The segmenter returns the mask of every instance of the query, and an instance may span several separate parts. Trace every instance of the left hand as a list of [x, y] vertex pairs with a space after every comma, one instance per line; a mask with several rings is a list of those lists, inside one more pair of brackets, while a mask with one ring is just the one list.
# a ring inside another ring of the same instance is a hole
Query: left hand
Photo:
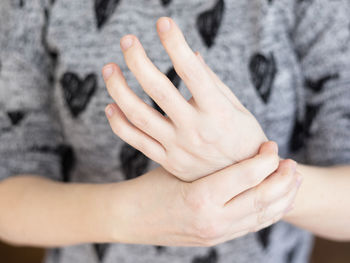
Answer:
[[126, 63], [144, 90], [161, 108], [168, 116], [164, 116], [140, 99], [129, 87], [119, 67], [113, 63], [106, 65], [103, 70], [104, 79], [109, 93], [116, 102], [107, 106], [106, 111], [110, 124], [115, 134], [153, 160], [160, 164], [170, 173], [185, 181], [192, 181], [244, 159], [254, 156], [263, 142], [267, 139], [259, 124], [252, 114], [243, 106], [231, 91], [204, 62], [202, 58], [191, 50], [178, 26], [169, 18], [160, 18], [157, 23], [158, 33], [163, 46], [169, 55], [176, 71], [194, 96], [187, 102], [167, 77], [157, 69], [147, 56], [139, 40], [133, 35], [124, 36], [121, 40], [121, 45]]
[[213, 246], [244, 235], [250, 232], [255, 232], [280, 220], [292, 207], [302, 178], [296, 171], [296, 162], [289, 160], [279, 161], [276, 144], [272, 142], [262, 143], [257, 155], [253, 157], [230, 166], [193, 182], [184, 182], [175, 177], [164, 169], [160, 167], [136, 178], [111, 185], [111, 196], [112, 204], [107, 210], [112, 214], [111, 219], [107, 216], [109, 232], [113, 238], [109, 242], [174, 246]]

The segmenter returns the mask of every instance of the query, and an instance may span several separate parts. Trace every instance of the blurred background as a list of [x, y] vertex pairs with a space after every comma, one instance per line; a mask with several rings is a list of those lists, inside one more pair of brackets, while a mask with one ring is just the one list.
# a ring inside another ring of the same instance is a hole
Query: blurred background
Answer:
[[[316, 242], [313, 253], [310, 263], [350, 263], [350, 243], [341, 243], [333, 242], [321, 239], [317, 239]], [[0, 242], [0, 253], [1, 263], [40, 263], [43, 256], [44, 251], [42, 249], [32, 248], [22, 248], [14, 247], [4, 244]]]

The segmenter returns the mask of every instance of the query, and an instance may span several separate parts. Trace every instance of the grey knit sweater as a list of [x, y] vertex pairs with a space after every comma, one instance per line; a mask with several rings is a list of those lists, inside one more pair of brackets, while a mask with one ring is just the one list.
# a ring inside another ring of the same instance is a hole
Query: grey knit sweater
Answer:
[[[118, 41], [124, 34], [131, 33], [139, 37], [150, 57], [188, 99], [190, 94], [176, 74], [156, 35], [155, 22], [161, 16], [170, 16], [178, 23], [191, 47], [201, 53], [209, 65], [257, 118], [269, 138], [278, 142], [282, 157], [295, 157], [301, 162], [317, 165], [330, 165], [350, 162], [350, 2], [345, 0], [99, 0], [0, 0], [0, 180], [21, 173], [31, 173], [66, 182], [115, 182], [135, 177], [156, 165], [114, 135], [104, 115], [104, 106], [112, 101], [104, 86], [100, 71], [104, 64], [113, 61], [121, 66], [131, 87], [146, 101], [157, 107], [144, 93], [125, 65]], [[188, 248], [117, 244], [85, 244], [48, 250], [46, 263], [179, 262], [197, 263], [248, 262], [307, 262], [312, 238], [310, 234], [280, 221], [271, 227], [211, 248]]]

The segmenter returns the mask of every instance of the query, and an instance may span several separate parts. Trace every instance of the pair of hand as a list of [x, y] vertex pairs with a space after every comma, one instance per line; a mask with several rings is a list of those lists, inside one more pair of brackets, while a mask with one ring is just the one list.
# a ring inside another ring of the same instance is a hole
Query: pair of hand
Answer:
[[[290, 160], [278, 162], [277, 146], [270, 142], [263, 144], [267, 139], [255, 118], [239, 101], [230, 90], [205, 63], [201, 57], [190, 49], [177, 25], [170, 18], [162, 18], [156, 23], [160, 39], [171, 59], [176, 71], [194, 96], [187, 102], [166, 76], [157, 69], [147, 56], [136, 36], [128, 35], [122, 38], [121, 45], [127, 65], [145, 91], [162, 109], [168, 116], [164, 116], [141, 100], [128, 86], [119, 67], [112, 63], [104, 66], [103, 73], [108, 91], [116, 103], [107, 106], [106, 113], [112, 129], [117, 135], [150, 158], [162, 165], [165, 170], [160, 168], [136, 179], [135, 182], [142, 182], [140, 193], [147, 193], [143, 199], [138, 201], [140, 210], [136, 209], [134, 226], [141, 219], [138, 229], [144, 228], [145, 237], [144, 244], [153, 235], [153, 243], [164, 245], [210, 245], [228, 240], [252, 231], [256, 231], [273, 223], [280, 219], [291, 205], [301, 181], [295, 170], [296, 163]], [[171, 207], [171, 211], [163, 208]]]

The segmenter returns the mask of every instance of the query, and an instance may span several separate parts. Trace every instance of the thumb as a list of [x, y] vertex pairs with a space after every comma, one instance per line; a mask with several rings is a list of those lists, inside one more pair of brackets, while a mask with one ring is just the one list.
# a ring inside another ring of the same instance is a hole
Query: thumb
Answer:
[[274, 154], [278, 155], [278, 146], [276, 142], [272, 141], [268, 141], [261, 144], [259, 151], [259, 154]]

